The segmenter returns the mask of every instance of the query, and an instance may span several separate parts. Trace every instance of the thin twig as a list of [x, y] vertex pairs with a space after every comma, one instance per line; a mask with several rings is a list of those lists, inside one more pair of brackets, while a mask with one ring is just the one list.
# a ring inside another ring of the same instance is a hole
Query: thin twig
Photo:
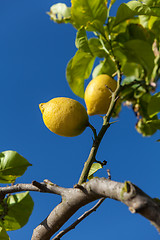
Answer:
[[105, 199], [106, 198], [101, 198], [91, 209], [87, 211], [82, 215], [72, 224], [67, 228], [58, 233], [52, 240], [60, 240], [62, 236], [63, 236], [68, 232], [75, 228], [79, 223], [87, 217], [93, 212], [96, 211], [96, 210], [102, 203]]
[[92, 130], [94, 135], [94, 139], [98, 138], [97, 137], [97, 133], [95, 128], [89, 123], [89, 125], [88, 125], [91, 129]]

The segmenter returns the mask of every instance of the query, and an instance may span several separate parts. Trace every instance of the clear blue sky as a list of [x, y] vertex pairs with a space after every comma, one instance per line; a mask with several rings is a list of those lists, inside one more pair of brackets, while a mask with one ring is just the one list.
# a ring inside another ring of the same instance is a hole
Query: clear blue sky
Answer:
[[[33, 180], [42, 181], [46, 178], [59, 185], [66, 187], [71, 187], [77, 182], [84, 163], [87, 158], [92, 142], [92, 132], [88, 128], [82, 135], [71, 138], [60, 137], [52, 133], [44, 126], [38, 104], [47, 101], [58, 96], [64, 96], [76, 99], [84, 105], [84, 101], [74, 95], [68, 86], [65, 77], [65, 72], [66, 64], [75, 53], [76, 49], [74, 43], [76, 30], [70, 25], [59, 25], [52, 22], [46, 13], [49, 9], [51, 5], [58, 2], [46, 0], [0, 0], [0, 76], [1, 82], [0, 101], [1, 105], [0, 130], [0, 152], [7, 150], [15, 150], [26, 158], [33, 166], [28, 168], [26, 172], [17, 182], [31, 183]], [[129, 180], [140, 187], [148, 194], [153, 197], [160, 197], [159, 185], [160, 179], [159, 169], [160, 169], [159, 153], [160, 143], [155, 142], [159, 138], [159, 132], [152, 137], [148, 138], [143, 138], [135, 129], [136, 119], [131, 109], [123, 108], [118, 122], [111, 126], [103, 140], [97, 156], [97, 160], [108, 160], [107, 168], [111, 170], [112, 180], [121, 181]], [[130, 213], [126, 206], [118, 202], [109, 199], [104, 202], [100, 208], [83, 222], [74, 230], [63, 237], [64, 240], [71, 239], [81, 240], [82, 239], [102, 240], [109, 239], [115, 240], [119, 239], [128, 240], [142, 239], [149, 240], [153, 239], [158, 240], [159, 237], [156, 231], [147, 220], [138, 215], [134, 215]], [[33, 212], [27, 225], [21, 229], [17, 231], [9, 233], [11, 240], [27, 240], [31, 239], [33, 229], [47, 216], [54, 206], [59, 203], [60, 198], [54, 195], [35, 193], [31, 193], [35, 203]], [[100, 128], [102, 120], [99, 116], [89, 118], [92, 124], [97, 128]], [[77, 212], [75, 217], [79, 216], [90, 207], [88, 206]], [[99, 173], [99, 176], [106, 176], [106, 168]], [[70, 1], [64, 1], [69, 7]], [[73, 223], [74, 216], [68, 223]], [[118, 4], [124, 1], [118, 0]], [[116, 3], [113, 9], [117, 9]]]

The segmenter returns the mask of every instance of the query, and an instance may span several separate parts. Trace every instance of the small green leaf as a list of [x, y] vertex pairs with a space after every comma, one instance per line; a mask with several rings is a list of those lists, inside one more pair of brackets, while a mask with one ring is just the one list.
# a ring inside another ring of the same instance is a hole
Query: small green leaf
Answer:
[[88, 78], [90, 76], [95, 59], [96, 58], [92, 55], [88, 53], [86, 53], [80, 50], [78, 50], [75, 55], [69, 62], [67, 66], [66, 73], [66, 77], [70, 87], [74, 93], [78, 96], [82, 98], [84, 97], [84, 80]]
[[7, 200], [8, 210], [7, 214], [4, 218], [4, 220], [1, 220], [1, 226], [2, 226], [8, 231], [16, 230], [21, 228], [27, 223], [30, 216], [32, 212], [34, 204], [32, 199], [28, 192], [23, 192], [25, 193], [21, 193], [9, 196]]
[[87, 26], [87, 24], [92, 22], [96, 20], [100, 21], [102, 26], [104, 24], [106, 20], [107, 14], [106, 0], [80, 0], [82, 1], [76, 0], [72, 0], [71, 14], [71, 18], [74, 26], [78, 29], [82, 26]]
[[94, 173], [98, 171], [98, 170], [102, 168], [102, 165], [99, 163], [93, 163], [90, 170], [88, 174], [88, 179], [91, 179]]
[[91, 21], [93, 22], [88, 22], [86, 26], [86, 30], [88, 31], [97, 32], [101, 34], [101, 35], [105, 37], [105, 32], [104, 27], [101, 22], [102, 21], [96, 20]]
[[147, 123], [148, 121], [144, 118], [143, 118], [139, 120], [136, 126], [137, 131], [144, 136], [150, 136], [154, 134], [157, 130], [154, 126]]
[[23, 175], [26, 170], [28, 166], [32, 166], [26, 159], [16, 152], [14, 151], [5, 151], [1, 153], [0, 154], [0, 182], [3, 183], [11, 183], [15, 181], [17, 177], [19, 177]]
[[146, 5], [138, 1], [131, 1], [127, 3], [122, 3], [119, 7], [117, 12], [115, 24], [116, 25], [128, 19], [132, 18], [137, 15], [157, 16], [160, 16], [158, 11], [152, 9]]
[[76, 39], [75, 44], [78, 49], [84, 51], [82, 52], [86, 52], [92, 54], [92, 53], [89, 47], [88, 40], [86, 33], [86, 31], [83, 26], [78, 30], [76, 37]]
[[156, 115], [160, 112], [160, 92], [157, 93], [153, 96], [152, 96], [148, 105], [148, 113], [150, 117], [152, 117]]
[[146, 123], [153, 128], [158, 129], [156, 130], [160, 130], [160, 120], [159, 119], [157, 120], [148, 120]]
[[99, 40], [100, 39], [94, 38], [90, 38], [89, 41], [89, 47], [92, 53], [95, 57], [103, 58], [108, 56], [104, 50], [102, 45]]
[[52, 20], [57, 23], [65, 23], [70, 22], [71, 14], [71, 8], [66, 6], [66, 4], [62, 3], [58, 3], [53, 5], [52, 5], [50, 9], [50, 12], [48, 12], [49, 17], [50, 15], [51, 20]]
[[7, 233], [6, 234], [6, 230], [4, 228], [0, 227], [0, 239], [3, 240], [10, 240], [10, 239]]
[[116, 72], [116, 68], [115, 64], [108, 55], [105, 60], [100, 62], [100, 64], [95, 67], [93, 71], [92, 76], [94, 78], [99, 75], [102, 74], [106, 74], [110, 76], [114, 75], [112, 74]]

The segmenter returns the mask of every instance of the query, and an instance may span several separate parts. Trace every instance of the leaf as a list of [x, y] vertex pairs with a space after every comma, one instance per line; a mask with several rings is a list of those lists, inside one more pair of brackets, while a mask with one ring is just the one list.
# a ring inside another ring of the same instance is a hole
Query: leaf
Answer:
[[116, 72], [116, 68], [115, 64], [108, 55], [105, 60], [100, 62], [100, 64], [95, 67], [93, 71], [92, 76], [94, 78], [99, 75], [102, 74], [106, 74], [110, 76], [114, 75], [112, 74]]
[[89, 47], [92, 53], [95, 57], [103, 58], [108, 56], [108, 55], [104, 50], [102, 45], [99, 40], [100, 39], [94, 38], [90, 38], [89, 41]]
[[148, 113], [150, 117], [152, 117], [156, 115], [160, 112], [160, 92], [157, 93], [153, 96], [152, 96], [148, 105]]
[[104, 24], [106, 20], [107, 14], [106, 0], [80, 0], [82, 1], [76, 0], [72, 0], [71, 13], [71, 18], [74, 26], [78, 29], [82, 26], [87, 26], [88, 23], [91, 23], [96, 20], [100, 21], [101, 25], [103, 25]]
[[16, 152], [14, 151], [5, 151], [1, 153], [0, 154], [0, 182], [3, 183], [11, 183], [15, 181], [17, 177], [19, 177], [23, 175], [26, 170], [28, 166], [32, 166], [26, 159]]
[[155, 130], [160, 130], [160, 120], [158, 119], [156, 120], [148, 120], [146, 123], [151, 127], [157, 129]]
[[74, 57], [70, 60], [67, 66], [66, 73], [66, 77], [70, 87], [74, 93], [78, 96], [82, 98], [84, 97], [84, 80], [88, 78], [90, 78], [89, 77], [91, 73], [95, 58], [95, 57], [88, 53], [86, 53], [80, 50], [78, 50]]
[[98, 32], [103, 36], [104, 36], [105, 39], [105, 32], [104, 27], [101, 22], [102, 21], [96, 20], [91, 21], [93, 22], [88, 22], [85, 28], [86, 28], [87, 31]]
[[88, 174], [88, 179], [91, 179], [94, 173], [98, 171], [98, 170], [102, 168], [102, 165], [99, 163], [93, 163]]
[[160, 0], [143, 0], [144, 3], [149, 6], [155, 6], [153, 7], [157, 6], [158, 7], [159, 6], [160, 8]]
[[145, 118], [141, 118], [143, 119], [140, 119], [136, 125], [136, 128], [138, 132], [144, 136], [150, 136], [154, 134], [157, 130], [153, 125], [148, 124], [146, 119]]
[[0, 225], [2, 226], [8, 231], [16, 230], [21, 228], [27, 223], [30, 216], [32, 212], [34, 204], [32, 199], [28, 192], [23, 192], [25, 193], [21, 193], [9, 196], [7, 200], [8, 210], [7, 214], [4, 218], [4, 220], [1, 220]]
[[57, 23], [65, 23], [70, 22], [71, 14], [71, 8], [66, 6], [66, 4], [62, 3], [58, 3], [53, 5], [52, 5], [50, 9], [50, 12], [48, 12], [49, 17], [50, 15], [51, 20], [52, 20]]
[[75, 44], [78, 49], [84, 51], [82, 52], [86, 52], [92, 54], [92, 53], [89, 47], [88, 40], [86, 33], [86, 31], [83, 26], [77, 31], [77, 32]]
[[148, 42], [140, 40], [134, 39], [136, 40], [132, 40], [128, 41], [123, 45], [124, 53], [126, 55], [128, 63], [129, 62], [137, 62], [135, 63], [142, 65], [145, 70], [148, 74], [149, 75], [151, 74], [154, 66], [154, 55], [152, 49], [152, 47]]
[[160, 14], [157, 9], [152, 9], [146, 5], [138, 1], [131, 1], [127, 3], [122, 3], [119, 7], [116, 16], [115, 25], [116, 25], [126, 20], [134, 17], [135, 16], [139, 15], [156, 16], [160, 16]]
[[143, 71], [143, 69], [140, 64], [128, 62], [126, 62], [123, 67], [123, 74], [128, 77], [133, 76], [135, 77], [133, 78], [140, 78], [141, 75]]
[[0, 239], [3, 240], [10, 240], [10, 239], [7, 233], [6, 234], [6, 230], [4, 228], [0, 227]]

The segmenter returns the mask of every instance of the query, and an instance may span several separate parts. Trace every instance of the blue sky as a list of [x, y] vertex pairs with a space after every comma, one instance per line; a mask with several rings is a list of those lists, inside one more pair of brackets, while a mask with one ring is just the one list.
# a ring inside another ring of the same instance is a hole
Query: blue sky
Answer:
[[[52, 133], [44, 126], [38, 105], [55, 97], [62, 96], [73, 98], [79, 101], [85, 106], [84, 101], [73, 94], [69, 87], [65, 77], [65, 72], [66, 64], [75, 53], [76, 49], [74, 44], [76, 30], [70, 25], [59, 25], [52, 22], [46, 13], [52, 4], [56, 3], [59, 1], [39, 0], [10, 0], [4, 1], [0, 0], [0, 70], [1, 88], [0, 99], [1, 105], [0, 130], [1, 134], [0, 143], [0, 152], [7, 150], [14, 150], [25, 157], [33, 166], [28, 168], [27, 172], [16, 182], [22, 182], [29, 183], [33, 180], [42, 181], [46, 178], [59, 185], [66, 187], [72, 187], [78, 180], [84, 163], [87, 158], [92, 142], [92, 133], [90, 129], [86, 129], [80, 136], [69, 138], [58, 136]], [[160, 197], [159, 187], [160, 177], [159, 170], [160, 166], [159, 159], [159, 143], [155, 142], [159, 138], [159, 132], [149, 138], [143, 138], [135, 129], [136, 119], [131, 109], [124, 107], [119, 117], [119, 121], [111, 126], [103, 140], [97, 155], [97, 160], [103, 161], [104, 159], [108, 161], [108, 166], [97, 175], [102, 176], [106, 176], [106, 168], [110, 169], [113, 180], [120, 181], [129, 180], [137, 185], [152, 197]], [[126, 206], [118, 202], [109, 199], [104, 202], [100, 208], [83, 222], [74, 230], [62, 238], [65, 239], [90, 239], [94, 240], [101, 239], [110, 239], [115, 240], [119, 239], [128, 240], [142, 239], [149, 240], [153, 239], [158, 240], [159, 237], [156, 231], [147, 220], [138, 215], [134, 215], [129, 212]], [[9, 233], [11, 240], [26, 240], [31, 239], [32, 231], [49, 213], [60, 201], [60, 197], [48, 194], [30, 193], [35, 203], [33, 212], [27, 225], [21, 229], [17, 231]], [[90, 117], [90, 122], [99, 130], [103, 120], [98, 116]], [[71, 223], [93, 204], [80, 210], [68, 223]], [[113, 15], [118, 6], [123, 1], [117, 0], [118, 5], [116, 4], [113, 9]], [[69, 6], [71, 1], [63, 1]]]

